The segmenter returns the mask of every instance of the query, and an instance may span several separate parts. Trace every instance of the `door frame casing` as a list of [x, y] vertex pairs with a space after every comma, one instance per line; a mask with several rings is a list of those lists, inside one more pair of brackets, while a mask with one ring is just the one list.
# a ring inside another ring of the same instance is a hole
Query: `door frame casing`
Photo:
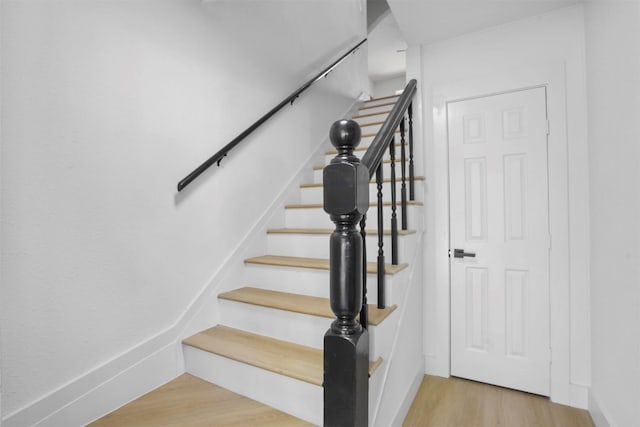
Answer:
[[569, 217], [568, 152], [565, 68], [561, 65], [538, 65], [436, 86], [433, 91], [433, 116], [434, 152], [444, 156], [443, 160], [431, 162], [434, 168], [432, 176], [441, 178], [444, 182], [433, 182], [434, 223], [436, 228], [445, 227], [448, 233], [439, 233], [434, 236], [434, 250], [437, 255], [434, 260], [437, 315], [437, 322], [439, 326], [434, 363], [428, 370], [438, 375], [450, 376], [450, 285], [450, 260], [447, 255], [449, 249], [449, 190], [447, 108], [449, 102], [504, 93], [527, 88], [545, 86], [547, 90], [547, 112], [550, 125], [548, 145], [549, 227], [552, 238], [549, 269], [549, 297], [551, 361], [550, 372], [550, 396], [553, 401], [568, 404], [572, 404], [570, 376], [570, 342]]

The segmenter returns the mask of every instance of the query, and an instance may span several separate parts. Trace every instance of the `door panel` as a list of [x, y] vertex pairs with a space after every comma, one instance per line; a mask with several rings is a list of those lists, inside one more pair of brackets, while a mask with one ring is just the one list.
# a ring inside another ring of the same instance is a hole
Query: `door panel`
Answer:
[[549, 396], [549, 253], [546, 92], [543, 87], [451, 103], [447, 105], [449, 142], [451, 248], [463, 249], [476, 257], [451, 258], [451, 371], [453, 375]]

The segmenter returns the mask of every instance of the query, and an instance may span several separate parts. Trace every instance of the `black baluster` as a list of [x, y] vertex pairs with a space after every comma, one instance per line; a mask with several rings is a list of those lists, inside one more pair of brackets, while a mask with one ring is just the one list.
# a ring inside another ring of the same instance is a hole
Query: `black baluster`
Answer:
[[402, 211], [401, 218], [401, 222], [402, 230], [407, 230], [407, 200], [406, 177], [406, 161], [405, 138], [405, 119], [404, 116], [400, 123], [401, 143], [401, 207]]
[[397, 242], [398, 228], [397, 214], [396, 212], [397, 208], [396, 197], [396, 184], [395, 161], [395, 137], [392, 138], [389, 146], [390, 158], [390, 176], [391, 204], [391, 244], [392, 264], [397, 266], [398, 262]]
[[383, 186], [383, 163], [381, 162], [376, 171], [377, 196], [378, 232], [378, 246], [377, 269], [377, 274], [378, 288], [377, 292], [378, 300], [377, 307], [381, 309], [385, 308], [384, 294], [385, 282], [385, 263], [383, 237], [384, 233], [383, 212], [383, 192], [382, 194]]
[[410, 200], [415, 200], [415, 183], [413, 151], [413, 137], [412, 102], [408, 108], [409, 130], [409, 170]]
[[336, 318], [324, 338], [324, 426], [343, 425], [368, 426], [368, 384], [369, 334], [356, 319], [362, 307], [363, 257], [363, 246], [362, 235], [355, 228], [369, 207], [369, 170], [353, 154], [354, 148], [360, 143], [361, 133], [359, 125], [352, 120], [342, 120], [333, 124], [330, 131], [330, 140], [339, 153], [323, 171], [324, 208], [336, 226], [330, 238], [330, 306]]
[[360, 223], [360, 232], [362, 237], [363, 247], [363, 267], [362, 288], [363, 300], [362, 307], [360, 313], [360, 323], [364, 328], [368, 329], [368, 312], [367, 289], [367, 269], [368, 265], [367, 261], [366, 240], [366, 214], [364, 214]]

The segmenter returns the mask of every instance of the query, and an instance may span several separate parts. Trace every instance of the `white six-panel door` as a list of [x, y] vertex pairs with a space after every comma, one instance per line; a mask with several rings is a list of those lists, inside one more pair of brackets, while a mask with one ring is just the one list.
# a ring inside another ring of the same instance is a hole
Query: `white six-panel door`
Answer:
[[[546, 89], [541, 87], [449, 103], [447, 108], [449, 137], [451, 280], [451, 374], [457, 376], [543, 395], [549, 395], [549, 367], [550, 359], [549, 336], [549, 253], [550, 247], [548, 203]], [[454, 248], [476, 256], [454, 257]]]

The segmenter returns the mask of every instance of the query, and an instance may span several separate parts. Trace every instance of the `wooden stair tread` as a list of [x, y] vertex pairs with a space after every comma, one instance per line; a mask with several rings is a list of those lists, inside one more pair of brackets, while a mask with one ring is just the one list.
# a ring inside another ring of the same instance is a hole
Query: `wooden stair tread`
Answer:
[[313, 425], [278, 410], [188, 374], [184, 374], [144, 395], [90, 424], [91, 427], [123, 426], [152, 427], [163, 425], [203, 427], [208, 426], [242, 426], [257, 425], [271, 427], [287, 427], [310, 426]]
[[[247, 259], [246, 258], [245, 263], [254, 264], [280, 266], [287, 267], [308, 268], [312, 269], [329, 270], [329, 259], [298, 257], [282, 256], [266, 255]], [[395, 274], [406, 268], [408, 264], [404, 263], [401, 263], [397, 265], [385, 264], [385, 274]], [[371, 274], [377, 273], [377, 262], [367, 262], [367, 272]]]
[[[304, 184], [300, 184], [300, 188], [310, 188], [323, 187], [323, 183], [302, 183]], [[426, 179], [422, 176], [415, 176], [414, 179], [416, 181], [423, 181]], [[383, 183], [390, 183], [392, 179], [388, 178], [384, 178], [386, 179], [383, 179]], [[396, 177], [396, 181], [397, 183], [401, 183], [401, 177], [397, 176]], [[369, 182], [374, 185], [377, 181], [373, 180]], [[406, 181], [408, 184], [409, 180], [409, 177], [406, 177]]]
[[[362, 138], [374, 137], [378, 134], [376, 133], [368, 133], [366, 134], [362, 134], [361, 137]], [[398, 130], [394, 133], [399, 134], [400, 134], [400, 130]]]
[[[329, 235], [333, 233], [334, 229], [324, 229], [302, 228], [276, 228], [272, 229], [268, 229], [266, 234], [299, 234], [322, 235]], [[417, 233], [415, 230], [398, 230], [398, 235], [409, 235]], [[367, 235], [374, 236], [372, 235], [377, 235], [377, 230], [370, 229], [372, 230], [366, 230]], [[384, 235], [391, 235], [391, 230], [383, 230]]]
[[[229, 292], [221, 293], [218, 297], [222, 299], [276, 309], [298, 313], [333, 319], [335, 316], [331, 310], [329, 300], [325, 298], [261, 289], [250, 287], [243, 287]], [[368, 313], [369, 317], [368, 321], [369, 325], [377, 326], [397, 308], [396, 304], [379, 310], [375, 304], [369, 304], [369, 308]]]
[[[323, 203], [309, 203], [307, 204], [289, 204], [285, 206], [285, 209], [296, 209], [323, 208]], [[407, 205], [412, 206], [423, 206], [423, 203], [419, 201], [407, 201]], [[377, 202], [373, 202], [368, 206], [373, 207], [377, 207]], [[391, 202], [384, 202], [382, 206], [391, 206]], [[397, 204], [400, 205], [399, 201]]]
[[359, 111], [364, 110], [376, 108], [395, 105], [395, 102], [391, 102], [387, 103], [384, 103], [372, 106], [362, 107], [359, 108]]
[[[318, 165], [314, 166], [313, 170], [320, 170], [324, 169], [327, 165], [323, 165]], [[388, 159], [383, 159], [383, 163], [386, 164], [390, 164], [392, 160]], [[397, 158], [396, 160], [395, 158], [395, 163], [401, 164], [402, 162], [401, 158]], [[405, 163], [409, 161], [409, 160], [407, 157], [405, 160]]]
[[361, 118], [370, 117], [378, 115], [388, 114], [392, 111], [390, 110], [386, 111], [383, 111], [375, 113], [370, 113], [360, 114], [352, 117], [352, 119], [356, 119]]
[[[244, 331], [219, 325], [203, 331], [184, 340], [184, 344], [243, 363], [313, 384], [321, 387], [323, 378], [323, 351], [321, 350]], [[380, 365], [379, 361], [370, 362], [370, 374]]]
[[382, 121], [380, 122], [375, 122], [360, 124], [360, 128], [372, 126], [381, 125], [385, 122]]
[[375, 102], [381, 100], [395, 98], [399, 98], [400, 95], [388, 95], [390, 96], [386, 96], [377, 98], [372, 98], [368, 100], [365, 101], [365, 105], [366, 103]]
[[[333, 155], [337, 154], [337, 150], [329, 150], [325, 152], [325, 155]], [[358, 147], [353, 151], [365, 151], [370, 147]], [[375, 134], [370, 134], [366, 135], [362, 135], [362, 138], [368, 137], [375, 136]], [[402, 144], [400, 143], [395, 143], [394, 145], [399, 148], [400, 148]], [[399, 134], [400, 132], [399, 130], [394, 133]], [[404, 145], [409, 145], [406, 141]]]

